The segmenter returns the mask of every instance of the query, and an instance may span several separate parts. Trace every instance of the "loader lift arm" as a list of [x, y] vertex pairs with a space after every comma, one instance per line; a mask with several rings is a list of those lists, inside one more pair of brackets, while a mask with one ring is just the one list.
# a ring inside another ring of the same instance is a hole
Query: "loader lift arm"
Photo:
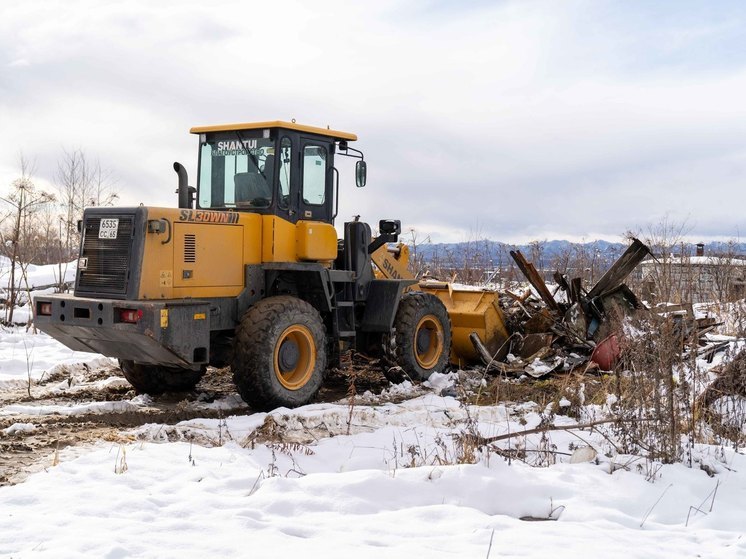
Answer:
[[[480, 356], [469, 336], [476, 334], [484, 347], [498, 359], [502, 359], [509, 351], [508, 341], [509, 335], [502, 311], [499, 305], [497, 292], [490, 289], [455, 285], [449, 282], [433, 280], [421, 280], [407, 289], [414, 291], [421, 291], [435, 295], [444, 303], [450, 319], [452, 328], [451, 363], [458, 366], [479, 361]], [[385, 279], [412, 280], [416, 279], [408, 268], [409, 258], [409, 246], [400, 242], [395, 245], [390, 245], [388, 240], [378, 241], [385, 235], [381, 235], [371, 243], [371, 259], [376, 268], [376, 275]]]

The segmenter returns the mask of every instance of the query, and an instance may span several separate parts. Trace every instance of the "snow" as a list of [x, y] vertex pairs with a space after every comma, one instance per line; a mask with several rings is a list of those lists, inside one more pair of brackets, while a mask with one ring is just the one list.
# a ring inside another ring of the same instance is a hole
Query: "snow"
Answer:
[[45, 415], [52, 414], [68, 416], [74, 416], [88, 414], [99, 414], [115, 412], [119, 413], [138, 410], [138, 406], [128, 401], [118, 401], [114, 402], [94, 402], [77, 405], [60, 405], [32, 406], [19, 404], [6, 406], [0, 409], [0, 416], [21, 414], [32, 415]]
[[2, 430], [2, 433], [8, 436], [11, 436], [20, 433], [28, 432], [28, 433], [32, 432], [36, 430], [36, 425], [29, 423], [14, 423], [7, 428]]
[[33, 379], [38, 379], [46, 373], [51, 374], [58, 368], [66, 365], [83, 362], [95, 365], [105, 358], [97, 354], [78, 352], [71, 350], [44, 333], [34, 333], [23, 328], [15, 328], [11, 329], [0, 327], [0, 388], [9, 383], [27, 382], [29, 376]]
[[[74, 281], [77, 267], [77, 260], [71, 262], [60, 264], [41, 265], [27, 264], [25, 276], [28, 280], [28, 285], [32, 290], [36, 287], [57, 283], [59, 277], [64, 277], [66, 281]], [[0, 256], [0, 278], [6, 281], [4, 287], [7, 288], [10, 268], [10, 259], [4, 256]], [[17, 265], [16, 272], [17, 272], [16, 285], [21, 289], [26, 289], [26, 283]]]
[[[0, 328], [0, 389], [9, 382], [27, 382], [28, 378], [39, 379], [45, 371], [52, 372], [55, 365], [60, 366], [82, 362], [95, 362], [99, 355], [72, 351], [45, 334], [35, 333], [31, 329], [19, 328]], [[57, 283], [61, 268], [57, 265], [44, 266], [28, 265], [27, 272], [28, 284], [30, 288]], [[24, 303], [24, 306], [15, 308], [13, 321], [17, 324], [26, 324], [30, 317], [30, 305]], [[3, 286], [7, 287], [9, 260], [5, 257], [0, 257], [0, 280], [4, 280]], [[62, 274], [69, 282], [75, 279], [76, 262], [62, 265]], [[26, 285], [22, 277], [16, 283], [23, 290], [21, 298], [24, 302]], [[34, 291], [34, 294], [51, 292], [51, 289]], [[0, 288], [0, 296], [4, 293]]]
[[746, 300], [740, 300], [736, 302], [722, 303], [701, 303], [693, 305], [695, 318], [712, 318], [724, 324], [717, 327], [715, 331], [725, 335], [742, 336], [746, 329]]
[[[16, 277], [15, 284], [19, 291], [19, 305], [14, 309], [13, 320], [14, 324], [26, 324], [31, 317], [31, 308], [28, 303], [27, 288], [32, 291], [33, 295], [54, 292], [53, 288], [39, 288], [59, 283], [59, 278], [63, 277], [65, 281], [70, 283], [74, 282], [77, 268], [77, 260], [69, 263], [44, 265], [26, 265], [25, 278], [20, 268], [16, 267]], [[10, 270], [10, 260], [6, 257], [0, 255], [0, 297], [5, 298], [9, 284]]]
[[[664, 263], [672, 265], [685, 265], [708, 266], [746, 266], [746, 260], [739, 258], [732, 258], [724, 256], [672, 256], [662, 259]], [[641, 268], [652, 268], [660, 265], [659, 261], [650, 259], [641, 263]]]
[[[613, 558], [746, 557], [746, 455], [725, 446], [693, 445], [691, 464], [661, 464], [640, 456], [619, 454], [599, 431], [558, 431], [543, 435], [521, 433], [539, 425], [549, 413], [531, 402], [472, 406], [457, 399], [458, 374], [433, 374], [425, 384], [393, 384], [378, 395], [368, 391], [355, 400], [312, 404], [296, 409], [212, 418], [200, 417], [170, 425], [155, 423], [121, 431], [121, 436], [49, 454], [40, 470], [16, 485], [0, 487], [0, 557], [196, 557], [228, 556], [275, 557], [288, 554], [329, 558], [494, 557]], [[64, 371], [67, 378], [44, 387], [50, 398], [39, 402], [6, 402], [0, 409], [2, 444], [35, 436], [49, 418], [78, 418], [146, 410], [157, 404], [156, 398], [130, 394], [117, 401], [87, 401], [89, 389], [127, 389], [110, 359], [70, 351], [43, 334], [17, 328], [0, 330], [0, 391]], [[534, 459], [524, 461], [468, 446], [469, 439], [510, 434], [512, 440], [495, 443], [499, 449], [522, 449]], [[235, 400], [197, 401], [190, 404], [194, 410], [235, 409]], [[78, 382], [88, 369], [112, 366], [112, 376], [87, 383]], [[605, 414], [617, 399], [610, 394], [603, 405], [582, 407], [581, 418]], [[556, 425], [576, 425], [578, 420], [559, 414], [552, 419]], [[558, 414], [573, 407], [569, 398], [560, 399]], [[55, 402], [56, 394], [81, 397]]]
[[[474, 557], [485, 557], [492, 539], [491, 557], [570, 557], [602, 555], [606, 557], [743, 557], [746, 552], [743, 505], [746, 494], [746, 457], [728, 450], [718, 460], [722, 473], [711, 479], [703, 471], [678, 464], [662, 466], [652, 484], [635, 467], [610, 472], [610, 462], [559, 463], [543, 469], [493, 456], [476, 464], [415, 464], [419, 459], [407, 449], [411, 445], [428, 448], [428, 440], [451, 431], [462, 407], [454, 399], [427, 395], [399, 404], [357, 411], [354, 433], [319, 438], [319, 431], [300, 443], [247, 444], [246, 436], [272, 416], [279, 425], [323, 426], [331, 431], [343, 427], [350, 412], [344, 405], [327, 404], [219, 420], [193, 420], [176, 426], [184, 432], [217, 434], [219, 424], [231, 436], [220, 446], [207, 447], [183, 441], [158, 442], [156, 425], [138, 430], [140, 440], [127, 444], [101, 444], [95, 450], [30, 477], [25, 483], [0, 489], [3, 528], [0, 532], [0, 553], [15, 556], [179, 557], [233, 556], [272, 557], [297, 551], [312, 557]], [[506, 408], [499, 406], [477, 410], [481, 431], [498, 431]], [[712, 450], [701, 446], [704, 460]], [[528, 522], [527, 517], [549, 522]]]

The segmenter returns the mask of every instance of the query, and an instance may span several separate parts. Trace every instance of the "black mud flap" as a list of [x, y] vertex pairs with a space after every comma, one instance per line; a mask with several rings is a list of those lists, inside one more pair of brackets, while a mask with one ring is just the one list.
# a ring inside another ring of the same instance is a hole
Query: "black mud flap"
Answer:
[[372, 280], [370, 284], [363, 317], [361, 324], [361, 330], [367, 332], [388, 332], [392, 329], [394, 320], [402, 294], [407, 287], [418, 282], [414, 280], [394, 280], [382, 279], [380, 280]]

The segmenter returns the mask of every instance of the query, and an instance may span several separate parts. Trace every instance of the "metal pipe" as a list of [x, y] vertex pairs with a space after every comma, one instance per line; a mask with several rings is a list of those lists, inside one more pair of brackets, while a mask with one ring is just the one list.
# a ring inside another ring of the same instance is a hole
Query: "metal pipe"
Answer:
[[178, 162], [174, 162], [173, 167], [178, 176], [178, 208], [191, 208], [190, 200], [190, 196], [188, 182], [188, 175], [184, 166]]

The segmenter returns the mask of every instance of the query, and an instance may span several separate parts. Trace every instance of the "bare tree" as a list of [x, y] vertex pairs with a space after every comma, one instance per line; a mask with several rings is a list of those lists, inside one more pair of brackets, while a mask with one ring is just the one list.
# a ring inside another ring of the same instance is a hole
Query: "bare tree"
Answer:
[[[690, 228], [685, 220], [680, 223], [670, 220], [668, 216], [664, 216], [662, 220], [657, 224], [649, 226], [644, 236], [644, 240], [656, 258], [656, 265], [649, 268], [645, 280], [652, 286], [653, 290], [651, 294], [656, 301], [683, 302], [691, 299], [691, 287], [693, 279], [682, 272], [681, 263], [685, 257], [684, 252], [688, 253], [684, 239]], [[678, 250], [679, 256], [675, 255]]]
[[7, 323], [12, 323], [14, 310], [18, 300], [19, 289], [17, 279], [25, 274], [27, 265], [33, 258], [32, 250], [38, 246], [38, 233], [33, 218], [36, 211], [41, 207], [55, 201], [54, 195], [46, 192], [37, 190], [31, 178], [35, 166], [21, 154], [18, 159], [22, 175], [11, 183], [11, 191], [7, 197], [0, 197], [0, 201], [6, 205], [6, 213], [5, 218], [10, 224], [10, 228], [6, 230], [0, 230], [0, 241], [3, 253], [8, 257], [10, 264], [5, 319]]
[[532, 262], [542, 276], [546, 276], [545, 272], [544, 253], [546, 248], [547, 240], [540, 240], [536, 239], [529, 242], [530, 253]]
[[426, 270], [426, 265], [424, 255], [421, 251], [419, 253], [418, 250], [419, 246], [424, 243], [429, 243], [430, 239], [429, 235], [424, 238], [413, 228], [409, 229], [410, 238], [408, 244], [411, 249], [411, 255], [408, 266], [410, 271], [415, 278], [420, 278]]
[[62, 208], [62, 220], [63, 230], [61, 236], [65, 261], [69, 260], [76, 255], [79, 242], [79, 234], [77, 230], [77, 222], [81, 217], [85, 207], [94, 206], [105, 206], [112, 205], [119, 196], [112, 190], [112, 182], [110, 172], [103, 170], [98, 160], [91, 163], [82, 149], [79, 148], [71, 151], [63, 150], [63, 155], [58, 164], [55, 180]]
[[738, 241], [732, 238], [727, 244], [724, 250], [713, 256], [709, 260], [708, 273], [711, 284], [710, 289], [714, 300], [720, 302], [731, 302], [743, 297], [743, 290], [744, 270], [746, 269], [744, 261], [738, 258]]

